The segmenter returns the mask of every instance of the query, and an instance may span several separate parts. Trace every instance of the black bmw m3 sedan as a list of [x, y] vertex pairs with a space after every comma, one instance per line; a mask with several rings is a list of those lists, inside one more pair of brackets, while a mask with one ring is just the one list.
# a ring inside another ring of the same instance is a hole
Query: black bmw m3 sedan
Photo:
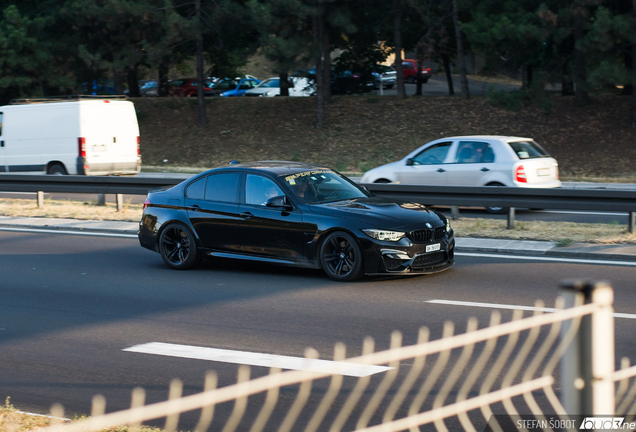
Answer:
[[168, 266], [175, 269], [187, 269], [196, 266], [201, 259], [217, 257], [232, 258], [311, 268], [322, 268], [329, 277], [338, 281], [351, 281], [366, 275], [391, 274], [400, 275], [427, 274], [445, 270], [454, 265], [454, 239], [449, 220], [420, 204], [390, 200], [372, 196], [366, 189], [327, 167], [294, 162], [264, 161], [229, 165], [201, 173], [173, 187], [150, 190], [146, 200], [138, 234], [142, 246], [159, 253]]

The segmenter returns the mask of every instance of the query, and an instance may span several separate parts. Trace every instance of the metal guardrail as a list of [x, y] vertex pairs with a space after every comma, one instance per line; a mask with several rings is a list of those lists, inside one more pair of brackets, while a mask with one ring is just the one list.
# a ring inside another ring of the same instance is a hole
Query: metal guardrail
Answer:
[[[628, 212], [628, 231], [634, 233], [636, 209], [636, 190], [567, 189], [563, 188], [546, 189], [540, 188], [431, 186], [395, 184], [364, 184], [372, 193], [381, 196], [432, 205], [491, 207], [502, 207], [508, 209], [508, 228], [514, 227], [514, 208], [523, 208], [608, 211]], [[0, 175], [0, 190], [15, 192], [57, 192], [80, 193], [145, 195], [149, 189], [165, 186], [174, 186], [184, 179], [174, 178], [123, 177], [111, 176], [58, 176], [36, 175]]]

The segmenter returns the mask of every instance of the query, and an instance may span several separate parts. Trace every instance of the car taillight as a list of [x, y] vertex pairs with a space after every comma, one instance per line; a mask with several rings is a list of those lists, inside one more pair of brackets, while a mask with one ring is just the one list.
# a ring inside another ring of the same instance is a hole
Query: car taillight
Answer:
[[137, 143], [137, 154], [139, 157], [140, 153], [140, 137], [138, 136], [136, 137]]
[[78, 137], [78, 153], [79, 157], [86, 157], [86, 147], [85, 138], [83, 137]]
[[524, 165], [520, 165], [516, 168], [515, 173], [515, 178], [517, 182], [523, 183], [527, 183], [527, 178], [525, 170], [523, 166]]
[[147, 198], [146, 198], [143, 204], [143, 210], [145, 210], [151, 203], [149, 199]]

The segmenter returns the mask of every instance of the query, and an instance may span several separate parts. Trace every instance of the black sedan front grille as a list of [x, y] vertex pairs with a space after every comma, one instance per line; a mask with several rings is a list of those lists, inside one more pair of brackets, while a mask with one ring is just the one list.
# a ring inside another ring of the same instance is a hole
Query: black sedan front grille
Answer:
[[438, 240], [444, 238], [446, 231], [445, 227], [438, 227], [440, 228], [420, 230], [413, 231], [408, 234], [409, 239], [414, 242], [425, 242], [433, 240]]
[[447, 261], [447, 253], [444, 251], [434, 253], [417, 256], [410, 267], [417, 268], [430, 267], [436, 265], [441, 264]]

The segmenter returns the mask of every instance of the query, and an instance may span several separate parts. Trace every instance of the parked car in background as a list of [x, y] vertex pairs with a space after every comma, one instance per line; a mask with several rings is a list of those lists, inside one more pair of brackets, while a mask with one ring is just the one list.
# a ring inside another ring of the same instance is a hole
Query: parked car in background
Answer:
[[242, 96], [245, 92], [258, 86], [262, 82], [257, 79], [243, 79], [237, 78], [233, 79], [225, 78], [226, 79], [216, 80], [210, 93], [211, 96], [232, 97], [237, 97]]
[[[531, 138], [504, 136], [461, 136], [444, 138], [427, 143], [407, 155], [403, 159], [367, 171], [361, 178], [361, 183], [389, 183], [460, 186], [495, 186], [549, 188], [561, 187], [557, 161], [544, 149]], [[488, 211], [494, 213], [504, 212], [505, 208], [491, 207]]]
[[152, 80], [144, 83], [140, 88], [140, 95], [143, 97], [151, 97], [158, 96], [158, 85], [157, 81]]
[[[248, 90], [243, 93], [243, 97], [274, 97], [280, 95], [280, 77], [272, 77], [262, 82], [255, 88]], [[301, 77], [292, 77], [288, 79], [292, 85], [289, 89], [289, 97], [306, 97], [314, 95], [316, 91], [309, 79]]]
[[[168, 93], [170, 96], [193, 97], [197, 97], [197, 78], [186, 78], [182, 79], [176, 79], [168, 82]], [[212, 96], [213, 86], [212, 80], [204, 79], [203, 82], [203, 88], [204, 96]]]
[[454, 266], [454, 234], [448, 219], [420, 204], [386, 199], [374, 196], [345, 177], [326, 167], [294, 162], [263, 161], [250, 163], [239, 163], [206, 171], [173, 187], [151, 190], [146, 198], [138, 233], [140, 245], [160, 254], [167, 267], [179, 270], [195, 267], [202, 258], [230, 258], [317, 269], [322, 268], [329, 277], [337, 281], [351, 281], [366, 275], [413, 275], [439, 272]]
[[396, 83], [397, 77], [395, 69], [391, 66], [381, 65], [377, 65], [373, 73], [374, 80], [373, 85], [375, 89], [379, 89], [381, 84], [385, 88], [391, 89]]
[[[417, 60], [409, 59], [403, 59], [402, 64], [403, 76], [405, 81], [411, 84], [415, 83], [417, 78]], [[423, 62], [421, 72], [421, 79], [422, 83], [426, 83], [432, 75], [432, 70], [427, 64]]]
[[108, 79], [97, 79], [90, 82], [83, 83], [81, 87], [81, 93], [87, 95], [116, 95], [115, 91], [114, 82]]

